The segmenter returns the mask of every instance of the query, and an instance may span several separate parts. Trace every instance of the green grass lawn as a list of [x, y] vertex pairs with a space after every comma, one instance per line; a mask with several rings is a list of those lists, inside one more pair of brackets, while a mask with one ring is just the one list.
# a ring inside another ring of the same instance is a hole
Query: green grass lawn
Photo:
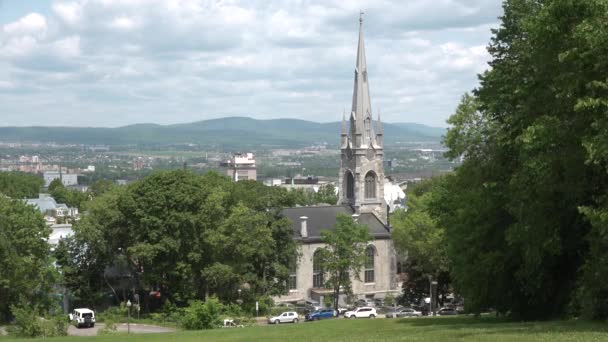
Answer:
[[[186, 342], [193, 341], [358, 341], [488, 341], [496, 342], [503, 341], [525, 342], [530, 341], [608, 341], [608, 323], [576, 321], [527, 322], [523, 323], [512, 322], [491, 318], [476, 319], [468, 317], [439, 317], [437, 318], [403, 319], [394, 320], [390, 319], [357, 319], [353, 320], [341, 319], [307, 323], [260, 326], [245, 328], [219, 329], [207, 331], [184, 331], [166, 334], [130, 335], [112, 335], [92, 337], [75, 337], [48, 339], [50, 341], [67, 341], [84, 340], [93, 342], [112, 341], [143, 341], [147, 342], [164, 341]], [[15, 341], [28, 341], [23, 339], [14, 340], [1, 336], [0, 342]]]

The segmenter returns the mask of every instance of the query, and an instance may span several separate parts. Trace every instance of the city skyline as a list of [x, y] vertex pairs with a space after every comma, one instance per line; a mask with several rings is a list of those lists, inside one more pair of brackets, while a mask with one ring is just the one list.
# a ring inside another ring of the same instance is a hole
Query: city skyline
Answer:
[[285, 5], [279, 2], [122, 0], [44, 1], [0, 1], [0, 111], [4, 112], [1, 126], [89, 126], [114, 127], [138, 123], [176, 124], [232, 116], [246, 116], [258, 119], [291, 118], [320, 122], [339, 121], [344, 109], [349, 110], [356, 51], [359, 11], [363, 10], [368, 59], [375, 61], [368, 66], [374, 117], [380, 111], [385, 122], [412, 122], [445, 127], [445, 121], [454, 110], [461, 95], [477, 86], [477, 74], [486, 69], [489, 58], [485, 48], [501, 13], [500, 2], [446, 0], [432, 4], [422, 1], [392, 2], [299, 2]]

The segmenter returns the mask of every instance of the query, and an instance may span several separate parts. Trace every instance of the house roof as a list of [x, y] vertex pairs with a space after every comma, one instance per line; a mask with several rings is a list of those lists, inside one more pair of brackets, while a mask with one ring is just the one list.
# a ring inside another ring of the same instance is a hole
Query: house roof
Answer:
[[56, 209], [57, 205], [56, 201], [51, 197], [45, 197], [41, 198], [31, 199], [26, 199], [26, 203], [30, 205], [36, 206], [39, 210], [39, 211], [43, 213], [49, 210]]
[[[355, 213], [352, 207], [343, 205], [336, 205], [334, 206], [317, 206], [289, 208], [283, 209], [282, 214], [292, 222], [293, 235], [295, 239], [300, 239], [304, 242], [317, 242], [321, 241], [321, 231], [326, 230], [334, 230], [336, 222], [336, 217], [339, 212], [350, 216]], [[390, 239], [390, 229], [374, 215], [370, 213], [364, 213], [359, 216], [359, 223], [367, 225], [370, 233], [374, 239]], [[300, 229], [302, 216], [307, 216], [307, 226], [308, 238], [302, 239]]]

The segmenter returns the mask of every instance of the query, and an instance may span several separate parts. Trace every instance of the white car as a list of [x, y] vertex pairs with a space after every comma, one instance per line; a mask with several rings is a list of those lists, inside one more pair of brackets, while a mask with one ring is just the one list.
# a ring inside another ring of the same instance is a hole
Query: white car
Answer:
[[297, 312], [283, 312], [283, 313], [277, 316], [271, 317], [267, 320], [269, 324], [292, 323], [296, 323], [299, 321], [299, 317]]
[[95, 314], [92, 310], [85, 308], [80, 308], [72, 310], [74, 311], [69, 314], [69, 321], [75, 323], [78, 328], [85, 327], [94, 327], [95, 323]]
[[371, 307], [360, 307], [360, 308], [353, 309], [355, 310], [345, 312], [344, 315], [345, 318], [373, 318], [377, 317], [376, 309]]

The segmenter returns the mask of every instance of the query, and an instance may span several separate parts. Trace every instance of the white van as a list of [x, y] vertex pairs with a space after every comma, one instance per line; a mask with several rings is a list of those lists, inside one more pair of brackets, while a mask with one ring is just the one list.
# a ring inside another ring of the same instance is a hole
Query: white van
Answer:
[[75, 323], [78, 328], [85, 327], [94, 327], [95, 323], [95, 314], [92, 310], [85, 308], [80, 308], [72, 310], [74, 311], [69, 314], [69, 321]]

